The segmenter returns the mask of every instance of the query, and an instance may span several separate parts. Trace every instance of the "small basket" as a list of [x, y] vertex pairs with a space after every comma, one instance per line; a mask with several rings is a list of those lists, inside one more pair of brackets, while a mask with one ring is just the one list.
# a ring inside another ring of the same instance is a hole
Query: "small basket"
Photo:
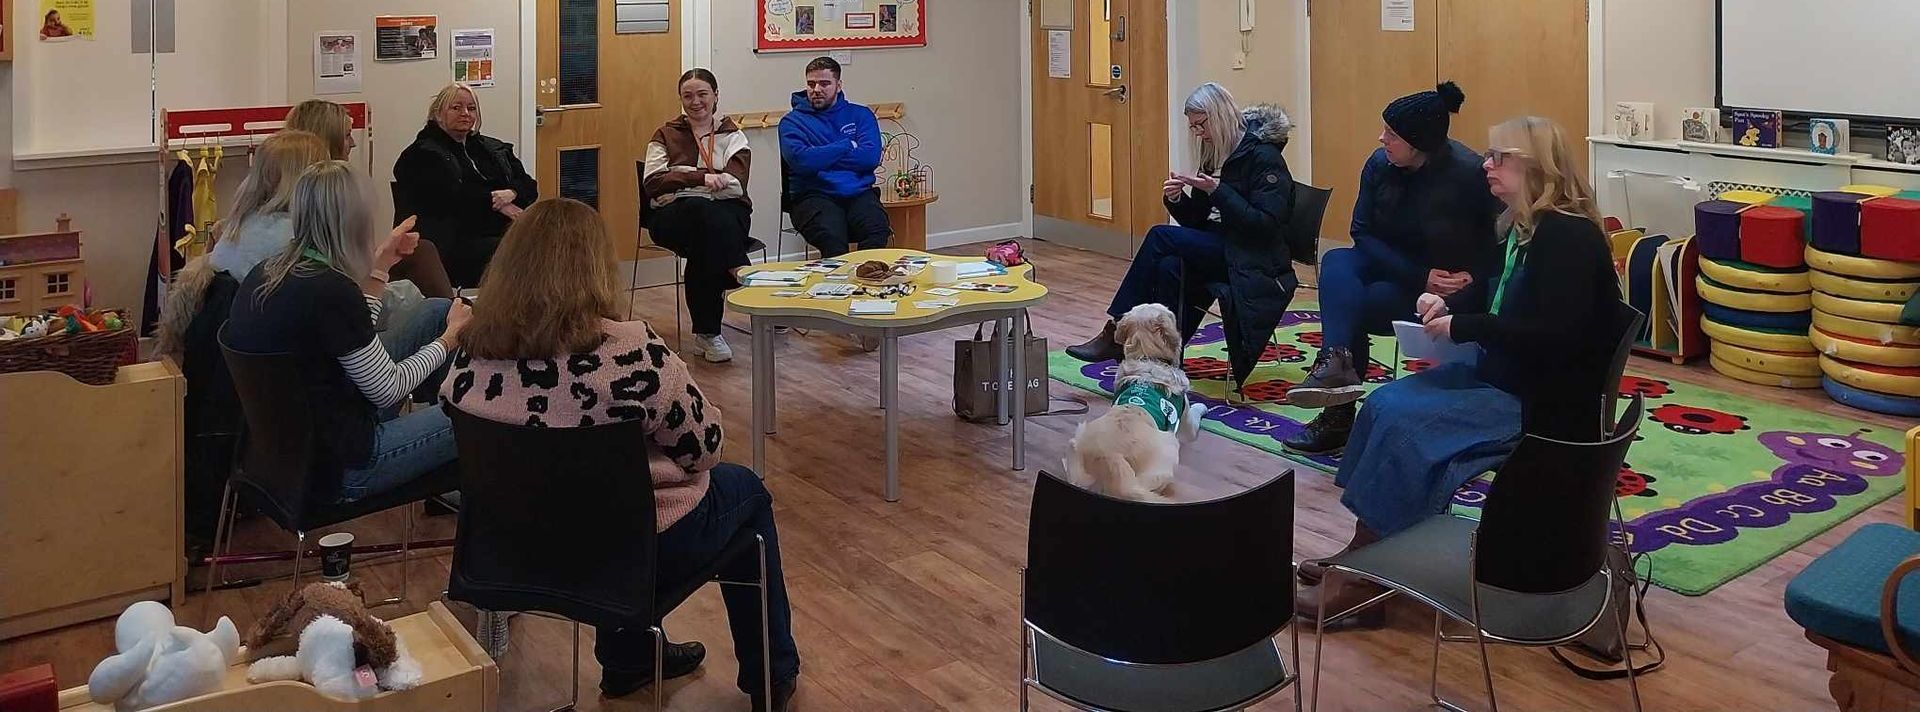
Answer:
[[138, 355], [137, 337], [132, 327], [117, 330], [68, 334], [62, 333], [39, 337], [0, 341], [0, 374], [33, 371], [55, 371], [63, 373], [86, 385], [108, 385], [114, 382], [119, 366], [135, 363]]

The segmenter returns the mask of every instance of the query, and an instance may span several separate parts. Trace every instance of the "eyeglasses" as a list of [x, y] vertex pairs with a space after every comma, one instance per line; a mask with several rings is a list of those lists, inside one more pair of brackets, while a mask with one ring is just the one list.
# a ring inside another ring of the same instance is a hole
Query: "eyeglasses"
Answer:
[[1496, 168], [1501, 167], [1509, 156], [1526, 157], [1526, 154], [1516, 149], [1490, 149], [1482, 154], [1483, 160], [1491, 166]]
[[1204, 133], [1207, 129], [1207, 125], [1210, 118], [1209, 116], [1202, 115], [1198, 121], [1189, 120], [1188, 125], [1190, 131], [1196, 135]]

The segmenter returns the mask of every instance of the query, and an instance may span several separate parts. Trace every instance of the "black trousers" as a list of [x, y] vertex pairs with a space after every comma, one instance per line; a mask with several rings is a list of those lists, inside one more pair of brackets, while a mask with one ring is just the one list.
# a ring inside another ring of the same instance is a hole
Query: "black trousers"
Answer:
[[849, 198], [838, 198], [818, 193], [810, 193], [794, 199], [790, 205], [790, 214], [796, 228], [807, 242], [816, 248], [825, 257], [837, 257], [847, 253], [856, 245], [860, 250], [886, 248], [892, 231], [877, 190], [870, 190]]
[[686, 259], [684, 286], [694, 333], [707, 336], [721, 334], [725, 292], [740, 286], [731, 271], [750, 263], [746, 252], [751, 215], [751, 208], [742, 201], [684, 197], [650, 211], [648, 227], [655, 243]]

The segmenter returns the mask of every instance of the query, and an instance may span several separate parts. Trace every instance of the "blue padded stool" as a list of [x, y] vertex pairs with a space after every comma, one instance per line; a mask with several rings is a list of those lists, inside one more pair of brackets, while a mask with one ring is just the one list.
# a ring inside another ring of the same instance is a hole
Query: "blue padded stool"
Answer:
[[[1835, 548], [1817, 558], [1790, 582], [1785, 593], [1785, 609], [1791, 618], [1811, 633], [1884, 654], [1890, 654], [1881, 627], [1880, 605], [1884, 583], [1894, 568], [1907, 558], [1920, 553], [1920, 533], [1895, 524], [1877, 523], [1863, 526]], [[1920, 650], [1920, 571], [1906, 577], [1898, 593], [1896, 609], [1903, 646]]]

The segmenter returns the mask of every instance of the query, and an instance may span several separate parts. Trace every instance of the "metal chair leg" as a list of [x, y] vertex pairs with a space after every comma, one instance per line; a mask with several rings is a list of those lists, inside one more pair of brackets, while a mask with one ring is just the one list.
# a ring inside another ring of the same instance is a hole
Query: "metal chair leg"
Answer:
[[1479, 622], [1479, 617], [1477, 609], [1474, 624], [1476, 642], [1479, 648], [1483, 672], [1483, 677], [1487, 690], [1490, 712], [1497, 712], [1498, 708], [1491, 671], [1491, 663], [1485, 637], [1485, 633]]
[[297, 539], [295, 553], [293, 560], [292, 584], [292, 590], [297, 592], [300, 588], [300, 572], [303, 561], [306, 536], [306, 531], [296, 531], [296, 537]]
[[[1643, 710], [1637, 683], [1637, 677], [1632, 656], [1633, 646], [1628, 640], [1627, 635], [1628, 628], [1627, 623], [1628, 613], [1624, 613], [1615, 616], [1621, 643], [1624, 664], [1632, 702], [1635, 712]], [[1630, 612], [1635, 610], [1633, 604], [1634, 590], [1630, 585], [1627, 600], [1628, 605], [1623, 611]]]
[[1021, 712], [1026, 712], [1029, 708], [1029, 690], [1030, 686], [1027, 682], [1031, 674], [1030, 661], [1030, 646], [1031, 640], [1026, 622], [1026, 607], [1025, 570], [1023, 566], [1020, 570], [1021, 587], [1020, 592], [1020, 653], [1021, 657], [1020, 674], [1022, 679], [1020, 685], [1020, 701], [1019, 708]]
[[1437, 678], [1440, 655], [1440, 650], [1443, 632], [1443, 615], [1436, 609], [1435, 615], [1433, 639], [1432, 664], [1430, 679], [1430, 699], [1435, 705], [1443, 704], [1438, 694]]
[[371, 605], [377, 607], [404, 603], [409, 595], [409, 570], [410, 566], [409, 553], [414, 521], [413, 504], [402, 507], [405, 511], [404, 516], [403, 535], [399, 556], [399, 560], [401, 567], [401, 586], [397, 596], [387, 598]]
[[216, 581], [220, 558], [226, 552], [222, 547], [223, 541], [230, 545], [232, 512], [237, 509], [231, 480], [224, 485], [220, 504], [216, 516], [216, 535], [213, 542], [212, 552], [213, 556], [208, 568], [205, 591], [212, 592]]
[[766, 541], [763, 536], [755, 534], [759, 550], [759, 582], [760, 616], [762, 643], [761, 657], [764, 691], [770, 705], [773, 693], [771, 670], [771, 650], [769, 596], [770, 579], [768, 574]]
[[677, 350], [684, 352], [686, 343], [685, 332], [682, 325], [684, 318], [684, 268], [679, 257], [675, 255], [673, 259], [675, 267], [676, 277], [672, 288], [675, 295], [675, 308], [676, 324], [675, 329]]
[[665, 634], [662, 628], [654, 625], [650, 630], [654, 639], [653, 677], [654, 711], [659, 712], [664, 711], [663, 701], [664, 675], [664, 666], [663, 662]]
[[1326, 619], [1326, 598], [1324, 594], [1337, 580], [1339, 572], [1330, 567], [1324, 570], [1321, 585], [1321, 594], [1318, 598], [1317, 605], [1315, 640], [1315, 660], [1311, 696], [1311, 709], [1318, 710], [1318, 695], [1322, 673], [1324, 630]]
[[[1297, 615], [1288, 624], [1290, 638], [1292, 661], [1295, 672], [1295, 677], [1293, 685], [1296, 708], [1296, 712], [1305, 712], [1303, 682], [1299, 673], [1301, 661], [1299, 642], [1299, 622]], [[1298, 577], [1296, 569], [1295, 575], [1289, 577], [1290, 593], [1294, 600], [1298, 601]]]

